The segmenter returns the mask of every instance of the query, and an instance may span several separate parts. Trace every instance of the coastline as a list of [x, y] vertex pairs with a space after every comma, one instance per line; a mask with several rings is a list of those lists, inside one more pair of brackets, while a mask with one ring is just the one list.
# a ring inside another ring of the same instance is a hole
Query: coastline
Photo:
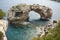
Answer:
[[2, 19], [1, 21], [0, 19], [0, 32], [2, 32], [3, 38], [3, 40], [7, 40], [7, 38], [5, 32], [7, 31], [8, 25], [8, 21]]
[[[58, 24], [60, 20], [56, 20], [57, 22], [58, 23], [54, 23], [50, 21], [47, 25], [47, 26], [43, 27], [39, 27], [41, 28], [37, 27], [36, 31], [37, 29], [37, 34], [36, 32], [37, 36], [35, 37], [41, 37], [48, 34], [50, 32], [48, 31], [56, 27]], [[50, 27], [47, 27], [49, 26], [50, 24]]]

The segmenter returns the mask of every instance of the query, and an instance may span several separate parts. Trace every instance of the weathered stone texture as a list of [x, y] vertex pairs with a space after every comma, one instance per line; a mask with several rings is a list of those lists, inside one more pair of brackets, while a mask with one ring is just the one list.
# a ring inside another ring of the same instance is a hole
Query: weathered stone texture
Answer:
[[[29, 17], [28, 15], [30, 11], [34, 11], [38, 13], [39, 15], [40, 13], [41, 19], [45, 20], [49, 20], [52, 16], [52, 12], [51, 8], [39, 5], [39, 4], [28, 5], [26, 4], [20, 4], [16, 6], [13, 6], [9, 11], [8, 16], [8, 20], [11, 22], [16, 22], [14, 23], [22, 22], [26, 21], [30, 18]], [[17, 22], [17, 21], [18, 21], [19, 22]]]
[[[8, 28], [8, 21], [5, 20], [0, 20], [0, 38], [1, 38], [0, 40], [3, 39], [3, 40], [7, 40], [6, 34], [5, 33], [7, 31], [7, 28]], [[3, 34], [1, 35], [1, 34]], [[2, 38], [1, 38], [2, 37]]]

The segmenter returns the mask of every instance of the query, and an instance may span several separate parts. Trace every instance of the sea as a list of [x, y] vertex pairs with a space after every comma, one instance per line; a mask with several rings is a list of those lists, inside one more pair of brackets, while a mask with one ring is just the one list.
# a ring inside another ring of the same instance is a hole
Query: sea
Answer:
[[[27, 23], [31, 23], [29, 24], [28, 24], [21, 26], [17, 26], [17, 27], [13, 25], [9, 24], [8, 27], [7, 32], [6, 30], [6, 35], [8, 40], [32, 40], [33, 36], [34, 37], [38, 35], [36, 33], [38, 29], [36, 28], [39, 27], [37, 28], [44, 27], [48, 24], [49, 21], [43, 21], [38, 19], [40, 19], [40, 15], [37, 13], [33, 11], [30, 11], [29, 14], [29, 22], [25, 22]], [[44, 0], [46, 1], [42, 0], [0, 0], [0, 9], [2, 9], [6, 14], [5, 20], [7, 20], [8, 12], [8, 11], [11, 7], [21, 3], [32, 4], [38, 4], [44, 6], [50, 7], [52, 10], [52, 18], [49, 20], [51, 21], [60, 19], [60, 3], [58, 2], [52, 1], [48, 1]]]

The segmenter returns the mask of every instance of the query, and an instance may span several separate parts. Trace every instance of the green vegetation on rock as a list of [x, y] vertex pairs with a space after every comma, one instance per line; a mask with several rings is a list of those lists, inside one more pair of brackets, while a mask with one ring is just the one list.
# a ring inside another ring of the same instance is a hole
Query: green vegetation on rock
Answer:
[[0, 9], [0, 19], [1, 19], [5, 16], [6, 16], [5, 12], [2, 11], [2, 9]]
[[3, 34], [0, 30], [0, 40], [3, 40], [4, 35]]
[[38, 38], [35, 37], [31, 40], [60, 40], [60, 20], [58, 24], [55, 28], [54, 28], [48, 31], [50, 32], [45, 36], [41, 37], [36, 37]]

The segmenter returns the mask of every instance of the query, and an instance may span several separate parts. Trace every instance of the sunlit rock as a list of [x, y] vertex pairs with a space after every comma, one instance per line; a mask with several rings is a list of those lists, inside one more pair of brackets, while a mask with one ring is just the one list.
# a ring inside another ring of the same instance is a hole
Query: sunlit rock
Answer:
[[44, 6], [42, 6], [38, 4], [29, 5], [25, 4], [20, 4], [15, 6], [14, 6], [9, 10], [8, 17], [9, 22], [11, 22], [17, 24], [18, 23], [19, 25], [19, 23], [28, 21], [29, 17], [29, 15], [28, 15], [30, 11], [34, 11], [38, 13], [39, 15], [40, 13], [41, 18], [39, 19], [47, 20], [51, 19], [52, 15], [52, 11], [51, 8]]
[[5, 34], [5, 33], [7, 30], [8, 26], [8, 22], [4, 20], [0, 20], [0, 32], [2, 35], [1, 36], [2, 38], [0, 39], [7, 40], [7, 38]]

